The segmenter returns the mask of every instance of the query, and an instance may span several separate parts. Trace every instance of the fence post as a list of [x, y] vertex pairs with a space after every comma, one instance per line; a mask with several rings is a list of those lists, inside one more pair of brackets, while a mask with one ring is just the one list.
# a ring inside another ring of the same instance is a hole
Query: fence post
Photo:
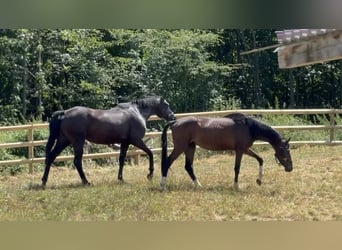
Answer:
[[330, 129], [330, 144], [332, 144], [332, 143], [335, 139], [335, 134], [334, 136], [335, 128], [335, 109], [332, 109], [329, 113], [329, 119], [331, 128]]
[[29, 173], [32, 174], [33, 172], [33, 164], [34, 152], [34, 148], [33, 141], [34, 143], [33, 128], [33, 123], [32, 125], [29, 129], [28, 127], [28, 141], [30, 144], [28, 147], [28, 159], [31, 160], [29, 164]]
[[139, 165], [140, 163], [140, 154], [136, 154], [138, 155], [134, 155], [133, 158], [134, 165]]

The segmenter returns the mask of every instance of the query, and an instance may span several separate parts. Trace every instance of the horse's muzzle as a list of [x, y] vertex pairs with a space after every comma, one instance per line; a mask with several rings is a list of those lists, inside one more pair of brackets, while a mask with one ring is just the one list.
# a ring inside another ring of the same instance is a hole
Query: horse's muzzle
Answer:
[[176, 120], [176, 116], [175, 118], [174, 113], [173, 113], [169, 114], [169, 115], [167, 119], [169, 121]]
[[285, 167], [285, 171], [287, 172], [291, 172], [293, 170], [292, 165], [292, 164], [289, 166]]

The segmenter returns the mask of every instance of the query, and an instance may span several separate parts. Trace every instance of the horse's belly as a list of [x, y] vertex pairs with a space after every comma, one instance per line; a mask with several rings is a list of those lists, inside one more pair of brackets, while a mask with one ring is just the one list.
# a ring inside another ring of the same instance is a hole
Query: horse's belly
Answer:
[[195, 142], [196, 144], [202, 148], [209, 150], [229, 150], [234, 149], [234, 142], [229, 140], [225, 140], [222, 136], [208, 135], [204, 136], [202, 136], [198, 138]]
[[124, 140], [123, 139], [119, 137], [107, 136], [101, 137], [97, 136], [95, 137], [87, 136], [87, 138], [86, 139], [91, 142], [97, 144], [103, 144], [107, 145], [115, 143], [120, 143]]
[[86, 139], [91, 142], [93, 143], [100, 144], [107, 144], [120, 143], [125, 139], [124, 135], [126, 134], [126, 131], [122, 131], [121, 133], [112, 127], [113, 128], [110, 128], [106, 126], [98, 126], [98, 127], [94, 129], [88, 129]]

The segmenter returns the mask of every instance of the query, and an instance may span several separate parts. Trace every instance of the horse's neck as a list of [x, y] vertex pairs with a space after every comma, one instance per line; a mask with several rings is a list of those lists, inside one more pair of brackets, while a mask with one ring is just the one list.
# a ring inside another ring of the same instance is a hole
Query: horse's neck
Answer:
[[145, 120], [145, 121], [149, 120], [147, 119], [153, 114], [149, 112], [145, 112], [143, 111], [139, 113], [143, 116], [143, 117]]
[[257, 140], [265, 141], [272, 145], [272, 146], [275, 150], [281, 141], [281, 138], [279, 134], [274, 129], [267, 125], [260, 123], [255, 122], [256, 125], [253, 132], [254, 136], [254, 139]]
[[279, 144], [281, 140], [280, 141], [280, 137], [271, 137], [260, 135], [256, 137], [256, 141], [257, 140], [265, 141], [268, 142], [275, 150]]
[[146, 121], [147, 121], [149, 117], [153, 115], [154, 113], [151, 108], [141, 108], [139, 109], [138, 107], [138, 110], [141, 115], [144, 119]]

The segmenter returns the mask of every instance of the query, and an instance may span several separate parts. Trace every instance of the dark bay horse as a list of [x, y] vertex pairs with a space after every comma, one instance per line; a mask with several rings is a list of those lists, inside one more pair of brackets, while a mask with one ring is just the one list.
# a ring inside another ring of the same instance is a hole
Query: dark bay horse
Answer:
[[[161, 188], [164, 189], [168, 170], [173, 162], [181, 153], [185, 152], [185, 169], [195, 184], [200, 185], [193, 171], [193, 162], [196, 145], [208, 150], [234, 150], [236, 154], [235, 159], [235, 168], [234, 187], [238, 190], [238, 178], [240, 170], [240, 165], [243, 154], [249, 155], [257, 160], [259, 164], [259, 176], [256, 182], [261, 185], [263, 170], [263, 159], [255, 152], [250, 148], [255, 140], [261, 140], [270, 143], [275, 151], [275, 158], [285, 167], [285, 171], [289, 172], [292, 171], [292, 161], [289, 148], [289, 140], [283, 140], [279, 134], [269, 126], [251, 117], [246, 116], [241, 113], [233, 113], [221, 118], [205, 118], [187, 117], [178, 119], [167, 124], [164, 128], [162, 134], [162, 171]], [[171, 126], [174, 149], [167, 158], [167, 129]]]
[[42, 179], [42, 185], [45, 186], [48, 179], [49, 170], [51, 165], [55, 159], [67, 146], [72, 145], [74, 152], [74, 164], [78, 172], [83, 184], [89, 184], [82, 169], [82, 163], [83, 147], [86, 140], [96, 144], [104, 144], [109, 145], [115, 143], [121, 144], [120, 149], [118, 180], [124, 180], [122, 175], [124, 162], [129, 145], [132, 144], [145, 152], [149, 157], [149, 170], [148, 179], [152, 178], [154, 169], [153, 162], [153, 155], [151, 151], [145, 144], [143, 140], [146, 130], [146, 121], [152, 115], [156, 115], [168, 121], [176, 119], [169, 106], [168, 102], [161, 97], [148, 97], [148, 98], [136, 100], [131, 102], [121, 103], [109, 110], [101, 110], [78, 106], [64, 111], [56, 111], [53, 115], [49, 125], [50, 133], [45, 151], [46, 151], [45, 170]]

